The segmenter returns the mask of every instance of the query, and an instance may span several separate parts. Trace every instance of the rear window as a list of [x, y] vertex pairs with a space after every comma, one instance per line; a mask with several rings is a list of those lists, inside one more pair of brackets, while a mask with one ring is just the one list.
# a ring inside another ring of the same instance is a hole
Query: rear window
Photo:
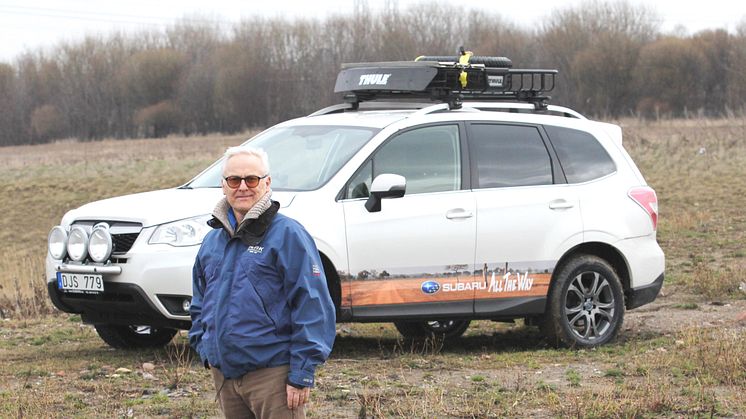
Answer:
[[549, 154], [537, 129], [531, 126], [520, 126], [489, 124], [472, 124], [470, 128], [469, 147], [472, 161], [476, 163], [476, 171], [474, 175], [478, 188], [512, 187], [519, 186], [544, 185], [553, 184], [552, 168]]
[[567, 128], [552, 126], [545, 126], [551, 142], [559, 158], [561, 166], [569, 183], [578, 183], [590, 181], [607, 175], [616, 171], [615, 164], [607, 152], [594, 136], [586, 132]]

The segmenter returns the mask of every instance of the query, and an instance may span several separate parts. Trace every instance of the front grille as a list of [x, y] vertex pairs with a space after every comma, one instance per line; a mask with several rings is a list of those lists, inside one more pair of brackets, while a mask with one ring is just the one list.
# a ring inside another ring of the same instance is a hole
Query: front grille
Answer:
[[138, 237], [142, 229], [142, 224], [138, 223], [121, 221], [93, 220], [78, 220], [72, 225], [82, 225], [90, 235], [93, 226], [100, 222], [104, 222], [108, 224], [112, 239], [113, 250], [112, 255], [121, 256], [129, 251]]
[[112, 254], [123, 254], [130, 250], [135, 241], [139, 235], [139, 233], [127, 233], [123, 234], [113, 234], [112, 237], [113, 249]]

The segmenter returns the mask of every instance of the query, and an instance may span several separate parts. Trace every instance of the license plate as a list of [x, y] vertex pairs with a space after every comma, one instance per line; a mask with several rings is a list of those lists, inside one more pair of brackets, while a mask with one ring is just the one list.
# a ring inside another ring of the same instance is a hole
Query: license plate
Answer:
[[102, 293], [104, 290], [104, 283], [102, 275], [98, 274], [90, 274], [68, 273], [57, 272], [57, 277], [58, 289], [66, 292], [89, 293]]

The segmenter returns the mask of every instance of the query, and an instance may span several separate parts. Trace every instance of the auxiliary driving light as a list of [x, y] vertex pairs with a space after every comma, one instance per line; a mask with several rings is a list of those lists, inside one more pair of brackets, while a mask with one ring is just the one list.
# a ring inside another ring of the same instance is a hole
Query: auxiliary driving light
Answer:
[[184, 312], [189, 313], [191, 305], [191, 300], [189, 299], [184, 299], [182, 303], [182, 308]]
[[61, 260], [65, 258], [66, 252], [66, 247], [67, 243], [68, 235], [65, 229], [60, 226], [55, 226], [57, 227], [52, 228], [48, 236], [48, 247], [49, 253], [52, 258], [56, 260]]
[[104, 223], [96, 224], [91, 233], [88, 245], [88, 253], [93, 261], [99, 263], [103, 263], [107, 261], [111, 254], [113, 249], [111, 236], [108, 225]]
[[69, 233], [67, 245], [67, 253], [73, 261], [82, 262], [86, 257], [89, 238], [85, 230], [82, 226], [73, 226]]

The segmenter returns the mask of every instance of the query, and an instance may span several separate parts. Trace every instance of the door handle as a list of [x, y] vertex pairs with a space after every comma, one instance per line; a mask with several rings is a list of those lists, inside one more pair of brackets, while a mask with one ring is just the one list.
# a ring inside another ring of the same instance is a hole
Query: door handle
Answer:
[[574, 204], [563, 199], [556, 199], [558, 200], [551, 201], [549, 204], [549, 208], [554, 210], [559, 209], [568, 209], [574, 207]]
[[455, 208], [457, 209], [452, 209], [446, 212], [446, 215], [445, 215], [447, 219], [462, 219], [471, 218], [473, 215], [473, 213], [464, 209], [460, 208]]

